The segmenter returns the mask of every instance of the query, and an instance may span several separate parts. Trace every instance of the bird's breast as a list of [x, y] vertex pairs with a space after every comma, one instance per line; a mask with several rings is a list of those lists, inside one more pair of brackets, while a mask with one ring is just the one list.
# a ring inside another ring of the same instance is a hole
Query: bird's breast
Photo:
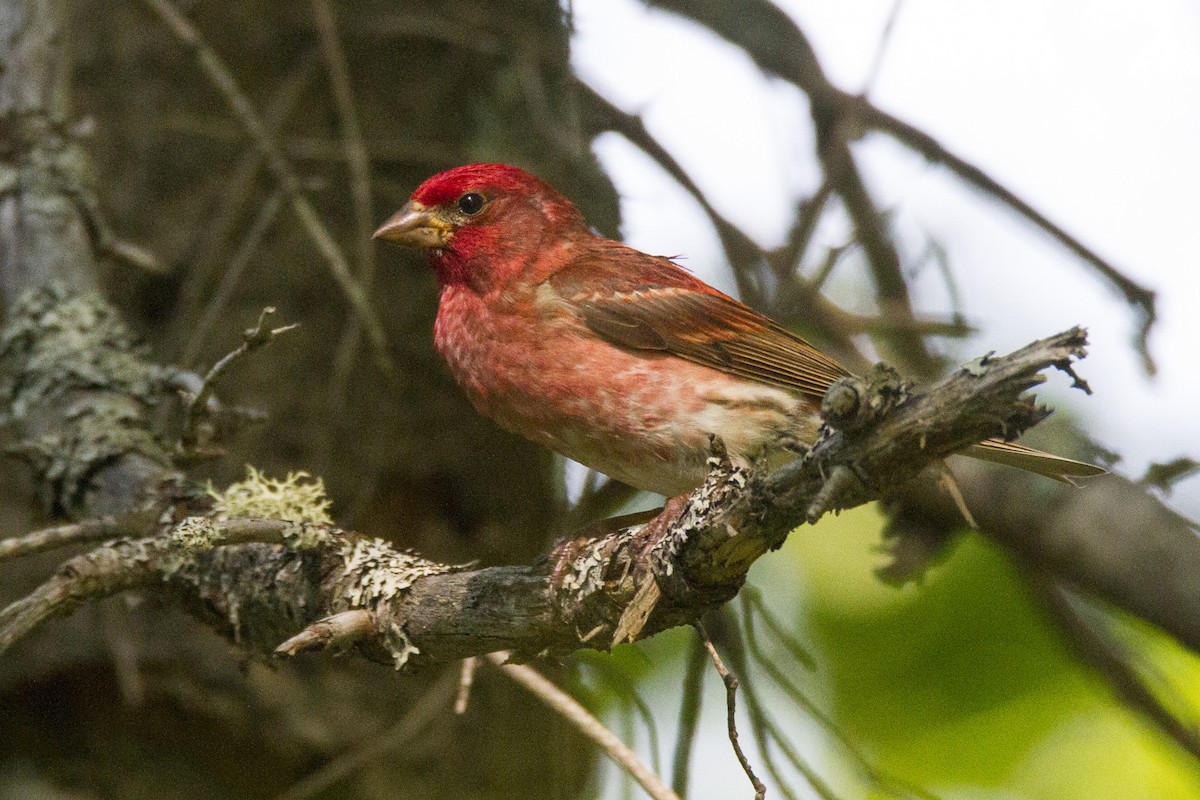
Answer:
[[749, 457], [784, 440], [812, 437], [813, 416], [800, 398], [784, 390], [735, 377], [664, 353], [628, 351], [599, 339], [570, 314], [541, 307], [534, 301], [505, 303], [499, 310], [471, 291], [449, 286], [443, 293], [435, 326], [435, 346], [476, 409], [504, 427], [637, 488], [668, 495], [683, 493], [704, 481], [710, 433], [721, 436], [732, 455]]

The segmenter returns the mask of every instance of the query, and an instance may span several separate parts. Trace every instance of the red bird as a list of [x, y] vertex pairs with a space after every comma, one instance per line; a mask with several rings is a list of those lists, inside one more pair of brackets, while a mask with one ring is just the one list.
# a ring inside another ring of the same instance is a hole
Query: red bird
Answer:
[[[476, 163], [433, 175], [414, 192], [409, 203], [382, 225], [373, 236], [424, 250], [442, 288], [434, 331], [435, 345], [477, 410], [507, 428], [631, 486], [671, 497], [687, 492], [704, 481], [710, 434], [720, 435], [731, 455], [744, 458], [814, 439], [819, 421], [817, 409], [830, 383], [849, 374], [843, 367], [785, 328], [703, 282], [666, 258], [651, 256], [591, 232], [577, 208], [548, 184], [517, 167]], [[1060, 479], [1103, 472], [1099, 468], [993, 439], [969, 449], [967, 453]]]

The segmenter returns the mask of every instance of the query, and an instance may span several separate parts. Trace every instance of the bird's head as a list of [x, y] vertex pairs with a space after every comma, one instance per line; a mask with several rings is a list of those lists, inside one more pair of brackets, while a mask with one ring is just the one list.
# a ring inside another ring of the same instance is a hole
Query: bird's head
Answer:
[[547, 241], [566, 240], [574, 233], [587, 230], [582, 217], [573, 204], [544, 181], [518, 168], [500, 164], [474, 164], [451, 169], [429, 178], [416, 189], [408, 203], [379, 227], [373, 237], [424, 250], [442, 285], [462, 283], [482, 292], [504, 280], [515, 278], [522, 270], [530, 266], [533, 256], [546, 250]]

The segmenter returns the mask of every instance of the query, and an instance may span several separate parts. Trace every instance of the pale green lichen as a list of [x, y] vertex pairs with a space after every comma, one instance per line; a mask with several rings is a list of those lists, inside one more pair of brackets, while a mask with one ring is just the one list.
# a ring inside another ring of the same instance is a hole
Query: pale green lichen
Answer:
[[419, 654], [420, 650], [411, 641], [403, 629], [402, 625], [395, 622], [388, 622], [382, 631], [385, 645], [393, 660], [393, 665], [396, 670], [403, 668], [411, 656]]
[[98, 470], [128, 454], [137, 453], [158, 464], [169, 465], [168, 453], [152, 428], [150, 411], [167, 395], [170, 371], [146, 361], [146, 354], [115, 310], [97, 295], [73, 292], [68, 286], [54, 283], [26, 292], [13, 307], [0, 336], [0, 423], [8, 424], [20, 439], [10, 449], [31, 463], [43, 502], [56, 511], [76, 511], [84, 505], [91, 481]]
[[210, 518], [198, 516], [189, 516], [177, 524], [172, 531], [172, 537], [178, 548], [186, 552], [194, 554], [210, 549], [220, 543], [223, 537], [221, 532]]
[[333, 502], [327, 497], [323, 481], [302, 471], [289, 473], [284, 480], [268, 478], [252, 466], [247, 465], [247, 479], [219, 491], [209, 484], [207, 491], [214, 501], [214, 518], [222, 519], [255, 517], [318, 525], [332, 525], [333, 521], [327, 512]]
[[411, 656], [420, 652], [408, 637], [403, 628], [403, 621], [394, 617], [395, 607], [392, 601], [406, 590], [419, 578], [454, 571], [458, 568], [430, 561], [415, 555], [398, 551], [383, 539], [362, 539], [344, 542], [342, 553], [345, 564], [342, 577], [349, 580], [343, 586], [342, 595], [348, 603], [348, 608], [362, 608], [376, 612], [384, 644], [391, 655], [396, 669], [402, 668]]
[[[213, 512], [207, 520], [185, 521], [176, 528], [175, 537], [180, 545], [179, 568], [200, 550], [220, 544], [220, 521], [241, 518], [265, 518], [287, 521], [283, 536], [290, 550], [334, 548], [344, 563], [338, 594], [345, 611], [355, 607], [379, 613], [381, 638], [398, 670], [419, 651], [403, 630], [403, 621], [392, 617], [392, 602], [419, 578], [451, 571], [455, 568], [399, 551], [384, 540], [341, 536], [331, 529], [332, 521], [328, 513], [331, 502], [326, 496], [323, 482], [303, 472], [294, 472], [282, 480], [269, 478], [253, 467], [248, 466], [246, 479], [220, 491], [209, 485], [207, 492], [214, 502]], [[230, 619], [237, 631], [236, 608], [230, 599]], [[297, 561], [291, 568], [300, 569]]]
[[372, 608], [393, 598], [406, 589], [418, 578], [450, 571], [451, 567], [426, 560], [414, 555], [397, 551], [387, 542], [379, 538], [371, 539], [364, 538], [347, 543], [343, 555], [345, 562], [343, 576], [357, 575], [353, 585], [348, 588], [346, 595], [354, 607]]
[[223, 538], [223, 534], [210, 518], [190, 515], [175, 525], [170, 534], [170, 546], [163, 557], [162, 577], [164, 581], [173, 577], [185, 567], [194, 564], [197, 556], [220, 544]]
[[282, 535], [291, 550], [311, 550], [333, 545], [342, 542], [342, 538], [333, 532], [325, 523], [294, 522], [283, 528]]

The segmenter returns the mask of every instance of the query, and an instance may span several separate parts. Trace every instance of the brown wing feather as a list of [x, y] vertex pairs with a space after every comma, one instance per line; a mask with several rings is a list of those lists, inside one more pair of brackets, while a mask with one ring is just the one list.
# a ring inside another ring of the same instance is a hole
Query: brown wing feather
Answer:
[[[629, 349], [665, 352], [740, 377], [789, 390], [820, 402], [831, 383], [849, 374], [841, 365], [770, 319], [709, 286], [667, 259], [650, 256], [615, 242], [596, 237], [572, 262], [549, 277], [550, 288], [577, 311], [589, 329], [605, 340]], [[1105, 473], [1099, 467], [994, 438], [969, 447], [963, 454], [1012, 466], [1070, 483], [1073, 478]]]
[[552, 290], [575, 308], [588, 328], [604, 339], [626, 348], [668, 352], [684, 359], [751, 380], [793, 391], [820, 401], [830, 384], [849, 373], [800, 337], [727, 295], [720, 293], [667, 259], [650, 256], [610, 241], [598, 239], [574, 260], [548, 278]]

